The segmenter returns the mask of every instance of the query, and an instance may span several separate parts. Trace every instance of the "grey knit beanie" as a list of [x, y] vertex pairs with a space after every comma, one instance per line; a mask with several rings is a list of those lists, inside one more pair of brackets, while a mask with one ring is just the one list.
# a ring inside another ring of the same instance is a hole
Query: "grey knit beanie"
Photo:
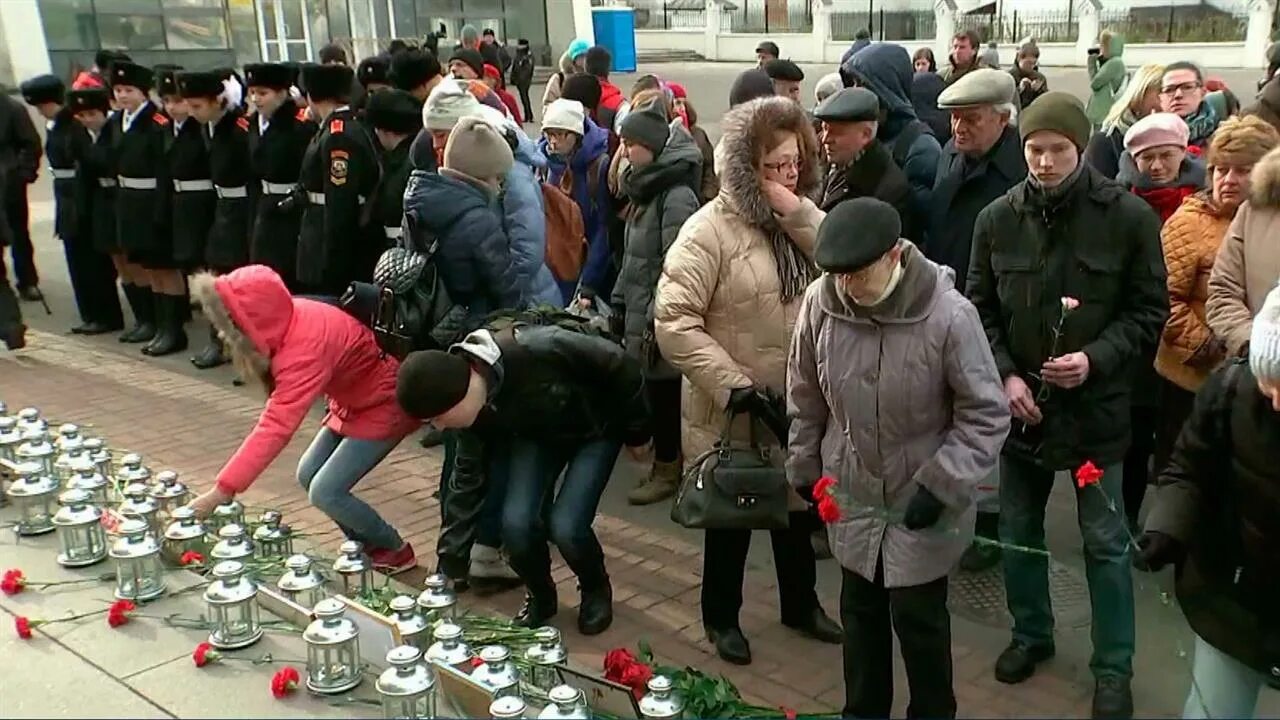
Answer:
[[1253, 321], [1249, 350], [1249, 358], [1250, 366], [1255, 378], [1271, 385], [1280, 385], [1280, 284], [1269, 292], [1262, 307]]
[[443, 167], [482, 181], [497, 181], [506, 175], [513, 167], [513, 153], [501, 132], [479, 116], [468, 116], [460, 119], [451, 131], [443, 153]]

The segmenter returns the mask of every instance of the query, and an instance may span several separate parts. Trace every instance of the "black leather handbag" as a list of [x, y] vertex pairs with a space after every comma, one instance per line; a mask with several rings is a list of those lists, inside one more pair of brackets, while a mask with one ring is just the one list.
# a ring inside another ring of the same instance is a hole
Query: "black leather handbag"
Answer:
[[746, 446], [731, 441], [730, 436], [734, 415], [730, 412], [721, 438], [714, 447], [693, 460], [687, 468], [671, 514], [673, 521], [687, 528], [700, 529], [783, 529], [789, 527], [789, 495], [791, 491], [783, 468], [774, 464], [772, 448], [759, 443], [755, 418], [750, 418], [750, 440]]

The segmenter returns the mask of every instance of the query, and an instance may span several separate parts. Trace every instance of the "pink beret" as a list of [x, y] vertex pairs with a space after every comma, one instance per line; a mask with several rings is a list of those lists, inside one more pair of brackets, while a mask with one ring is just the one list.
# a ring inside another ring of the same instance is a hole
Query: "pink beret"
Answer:
[[1151, 114], [1139, 120], [1131, 126], [1124, 136], [1124, 146], [1131, 156], [1136, 156], [1145, 150], [1155, 147], [1170, 146], [1186, 147], [1189, 140], [1189, 129], [1182, 118], [1172, 113], [1159, 112]]

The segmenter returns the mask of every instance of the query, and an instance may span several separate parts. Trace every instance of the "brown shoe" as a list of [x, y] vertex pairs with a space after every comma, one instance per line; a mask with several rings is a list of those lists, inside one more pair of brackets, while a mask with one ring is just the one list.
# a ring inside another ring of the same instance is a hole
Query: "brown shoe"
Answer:
[[678, 489], [683, 470], [681, 461], [669, 462], [654, 461], [648, 476], [628, 493], [628, 502], [633, 505], [645, 505], [657, 503], [674, 496]]

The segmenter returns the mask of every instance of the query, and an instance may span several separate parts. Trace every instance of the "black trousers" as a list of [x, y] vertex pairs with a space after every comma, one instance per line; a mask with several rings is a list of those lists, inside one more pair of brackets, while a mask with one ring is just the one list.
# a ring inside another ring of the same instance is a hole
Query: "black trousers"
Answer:
[[1124, 500], [1126, 514], [1131, 525], [1136, 525], [1141, 505], [1151, 478], [1151, 460], [1155, 445], [1156, 430], [1161, 417], [1161, 408], [1157, 406], [1146, 406], [1132, 405], [1130, 409], [1131, 437], [1131, 444], [1124, 459], [1122, 492]]
[[15, 326], [22, 324], [22, 315], [17, 297], [8, 280], [3, 253], [4, 246], [0, 246], [0, 334], [7, 337]]
[[645, 380], [648, 393], [654, 428], [654, 459], [659, 462], [674, 462], [679, 459], [681, 448], [681, 381], [678, 377], [673, 379]]
[[524, 120], [527, 123], [534, 123], [535, 121], [533, 110], [529, 93], [530, 86], [518, 86], [519, 95], [523, 106]]
[[897, 635], [906, 670], [910, 695], [907, 718], [954, 718], [957, 710], [953, 687], [950, 618], [947, 606], [948, 580], [946, 576], [921, 585], [888, 589], [884, 587], [882, 566], [877, 565], [875, 581], [870, 581], [847, 569], [842, 569], [840, 612], [844, 630], [843, 661], [846, 699], [843, 716], [855, 718], [889, 718], [893, 702], [893, 633]]
[[34, 250], [29, 230], [29, 211], [27, 195], [27, 184], [19, 181], [6, 185], [4, 195], [4, 214], [11, 231], [10, 253], [12, 258], [17, 288], [36, 287], [39, 281], [34, 261]]
[[77, 308], [82, 321], [102, 323], [111, 327], [123, 327], [123, 314], [116, 286], [117, 273], [110, 257], [96, 250], [89, 237], [76, 238], [62, 238], [64, 252]]
[[[746, 562], [753, 530], [704, 530], [704, 558], [701, 603], [703, 622], [706, 628], [721, 630], [738, 627]], [[809, 536], [815, 525], [816, 519], [808, 512], [791, 512], [789, 529], [769, 531], [778, 583], [781, 618], [784, 624], [800, 624], [808, 622], [811, 613], [818, 605], [816, 590], [816, 560]]]
[[[1161, 394], [1162, 409], [1156, 430], [1155, 447], [1153, 457], [1154, 474], [1158, 475], [1168, 462], [1181, 431], [1193, 408], [1196, 393], [1184, 389], [1164, 379]], [[1125, 501], [1127, 509], [1129, 500], [1126, 495]]]

